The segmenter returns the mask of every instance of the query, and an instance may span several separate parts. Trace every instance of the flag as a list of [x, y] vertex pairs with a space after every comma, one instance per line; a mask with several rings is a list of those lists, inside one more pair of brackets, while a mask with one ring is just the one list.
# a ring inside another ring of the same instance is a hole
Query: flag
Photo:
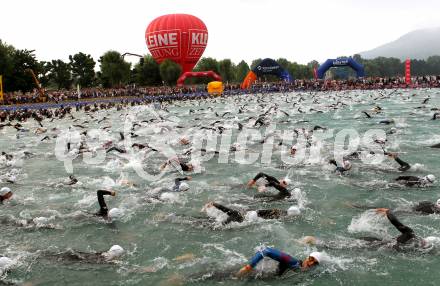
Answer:
[[2, 102], [4, 101], [3, 94], [3, 90], [2, 79], [2, 75], [0, 75], [0, 102], [4, 103]]
[[77, 94], [79, 100], [81, 97], [81, 93], [79, 84], [77, 84]]

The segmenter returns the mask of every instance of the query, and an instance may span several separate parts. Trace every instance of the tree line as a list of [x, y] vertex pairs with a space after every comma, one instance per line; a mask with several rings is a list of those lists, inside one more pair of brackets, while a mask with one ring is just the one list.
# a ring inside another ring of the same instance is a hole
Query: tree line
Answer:
[[[172, 61], [166, 60], [159, 65], [150, 55], [146, 55], [133, 66], [124, 59], [118, 51], [107, 51], [96, 62], [90, 54], [80, 52], [69, 56], [69, 61], [64, 61], [59, 59], [50, 61], [38, 61], [33, 50], [19, 49], [0, 41], [0, 73], [3, 77], [4, 91], [30, 91], [36, 87], [28, 69], [33, 69], [43, 87], [51, 89], [69, 89], [79, 84], [82, 88], [95, 87], [99, 86], [107, 88], [135, 84], [139, 86], [149, 86], [174, 85], [181, 72], [181, 67]], [[201, 59], [193, 70], [198, 71], [206, 71], [211, 70], [221, 75], [224, 82], [233, 83], [241, 83], [249, 71], [257, 65], [262, 59], [254, 59], [250, 66], [243, 60], [236, 64], [229, 59], [218, 60], [210, 57]], [[364, 59], [359, 55], [353, 55], [354, 59], [364, 65], [367, 77], [391, 77], [404, 75], [404, 63], [396, 58], [379, 57], [371, 60]], [[290, 61], [284, 58], [280, 58], [276, 61], [296, 79], [312, 79], [314, 68], [320, 66], [316, 60], [305, 65]], [[440, 75], [440, 56], [433, 56], [425, 60], [412, 60], [412, 74], [416, 76], [433, 75]], [[346, 67], [332, 71], [333, 78], [345, 78], [354, 76], [353, 71]], [[210, 79], [187, 79], [187, 84], [206, 84]], [[269, 76], [263, 80], [277, 80], [276, 78]], [[99, 70], [96, 72], [96, 64], [99, 64]]]

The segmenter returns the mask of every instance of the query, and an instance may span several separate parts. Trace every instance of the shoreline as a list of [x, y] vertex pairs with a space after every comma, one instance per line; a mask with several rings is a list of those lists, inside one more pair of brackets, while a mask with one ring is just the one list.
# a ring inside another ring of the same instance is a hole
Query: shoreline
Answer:
[[[79, 100], [69, 100], [61, 102], [57, 102], [53, 101], [44, 103], [27, 103], [11, 105], [0, 105], [0, 111], [10, 111], [30, 109], [46, 109], [89, 105], [93, 104], [112, 103], [132, 102], [155, 101], [162, 101], [182, 99], [193, 99], [197, 97], [218, 97], [218, 96], [209, 94], [205, 91], [204, 93], [200, 93], [169, 95], [156, 95], [134, 96], [105, 97], [101, 98], [87, 98]], [[225, 96], [244, 95], [248, 94], [249, 95], [263, 93], [274, 93], [297, 92], [330, 92], [353, 91], [373, 91], [377, 90], [381, 91], [386, 90], [407, 90], [430, 89], [440, 89], [439, 87], [413, 87], [409, 88], [395, 88], [373, 89], [357, 89], [335, 90], [295, 90], [291, 91], [269, 90], [263, 90], [255, 92], [247, 90], [233, 90], [229, 92], [224, 92], [220, 97]]]

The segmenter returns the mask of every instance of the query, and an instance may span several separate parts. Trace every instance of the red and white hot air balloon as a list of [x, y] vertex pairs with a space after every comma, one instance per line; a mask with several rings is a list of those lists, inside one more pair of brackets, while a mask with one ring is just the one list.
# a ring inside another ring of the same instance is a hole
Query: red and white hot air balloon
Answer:
[[207, 45], [208, 39], [208, 30], [202, 20], [194, 16], [186, 14], [169, 14], [154, 19], [148, 26], [146, 30], [145, 37], [147, 46], [152, 56], [159, 64], [166, 59], [172, 60], [182, 67], [182, 73], [193, 71], [192, 70], [202, 55]]

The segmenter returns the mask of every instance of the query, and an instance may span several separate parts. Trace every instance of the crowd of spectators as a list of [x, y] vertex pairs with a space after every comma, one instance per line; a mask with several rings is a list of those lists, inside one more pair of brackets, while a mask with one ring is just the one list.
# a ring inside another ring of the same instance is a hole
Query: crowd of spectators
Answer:
[[[296, 80], [292, 83], [280, 82], [257, 82], [251, 86], [249, 90], [242, 90], [239, 84], [226, 84], [224, 92], [225, 95], [230, 95], [250, 93], [306, 91], [330, 91], [353, 90], [391, 89], [406, 88], [440, 88], [440, 76], [413, 77], [411, 85], [407, 85], [404, 78], [400, 77], [392, 78], [371, 78], [340, 80]], [[97, 88], [90, 88], [82, 89], [78, 92], [77, 90], [46, 91], [48, 101], [58, 103], [60, 102], [93, 99], [126, 97], [165, 96], [171, 95], [174, 96], [193, 94], [194, 95], [201, 95], [207, 93], [205, 85], [194, 86], [174, 87], [161, 86], [159, 87], [137, 87], [129, 85], [123, 88], [113, 88], [109, 89]], [[38, 102], [39, 94], [37, 89], [36, 91], [24, 93], [20, 92], [4, 93], [4, 105], [26, 104]]]

